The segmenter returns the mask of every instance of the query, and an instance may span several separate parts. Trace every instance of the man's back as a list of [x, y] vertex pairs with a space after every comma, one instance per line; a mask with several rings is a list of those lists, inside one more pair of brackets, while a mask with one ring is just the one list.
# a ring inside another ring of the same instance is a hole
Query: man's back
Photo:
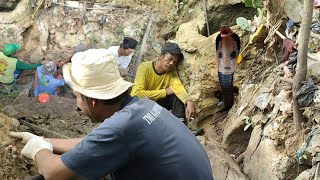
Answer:
[[[133, 98], [128, 105], [108, 119], [104, 122], [87, 137], [84, 140], [78, 148], [78, 157], [72, 157], [62, 158], [66, 165], [78, 173], [86, 177], [97, 177], [105, 175], [112, 172], [116, 179], [128, 179], [177, 180], [213, 180], [210, 163], [207, 156], [202, 146], [186, 126], [177, 119], [169, 112], [154, 102], [146, 99]], [[92, 167], [85, 172], [80, 166]], [[91, 153], [79, 153], [89, 149], [93, 149]], [[86, 155], [85, 159], [79, 160], [83, 155]], [[76, 160], [79, 164], [75, 165]], [[104, 173], [100, 174], [102, 169]]]
[[[130, 169], [123, 169], [123, 172], [127, 172], [136, 171], [132, 174], [138, 175], [134, 178], [131, 173], [119, 173], [120, 177], [125, 177], [124, 179], [140, 179], [183, 180], [191, 179], [194, 180], [202, 180], [213, 179], [210, 164], [206, 154], [202, 146], [186, 126], [174, 116], [164, 108], [150, 100], [143, 99], [132, 105], [132, 109], [138, 109], [142, 112], [136, 114], [137, 118], [132, 117], [132, 120], [137, 122], [129, 122], [125, 133], [131, 134], [126, 136], [130, 145], [129, 149], [133, 150], [132, 154], [134, 154], [132, 165]], [[146, 111], [146, 106], [149, 109]]]

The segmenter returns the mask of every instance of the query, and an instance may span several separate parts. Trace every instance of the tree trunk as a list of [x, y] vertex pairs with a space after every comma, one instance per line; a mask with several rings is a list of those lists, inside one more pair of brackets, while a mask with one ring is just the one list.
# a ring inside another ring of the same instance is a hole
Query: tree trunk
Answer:
[[312, 18], [313, 8], [313, 1], [309, 0], [304, 0], [304, 14], [303, 16], [299, 34], [300, 34], [300, 37], [298, 47], [298, 60], [297, 64], [296, 73], [294, 77], [293, 90], [293, 114], [295, 126], [297, 131], [301, 130], [302, 126], [301, 125], [303, 119], [302, 112], [300, 109], [300, 107], [296, 98], [297, 91], [301, 88], [302, 84], [302, 80], [303, 81], [306, 79], [307, 69], [307, 61], [308, 45], [309, 41]]

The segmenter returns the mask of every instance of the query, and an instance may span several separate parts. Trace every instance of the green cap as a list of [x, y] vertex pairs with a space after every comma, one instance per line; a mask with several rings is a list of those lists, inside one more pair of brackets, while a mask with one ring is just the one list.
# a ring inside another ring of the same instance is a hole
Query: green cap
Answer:
[[5, 55], [8, 56], [12, 55], [13, 54], [20, 49], [20, 45], [18, 44], [6, 44], [3, 48], [2, 50]]

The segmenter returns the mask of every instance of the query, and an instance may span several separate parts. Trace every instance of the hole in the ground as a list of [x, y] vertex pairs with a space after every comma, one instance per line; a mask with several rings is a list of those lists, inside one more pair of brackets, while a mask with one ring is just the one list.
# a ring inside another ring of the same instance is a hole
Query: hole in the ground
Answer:
[[[212, 9], [208, 9], [209, 28], [210, 34], [210, 35], [215, 33], [215, 32], [219, 31], [221, 25], [226, 25], [231, 26], [236, 25], [236, 18], [241, 17], [243, 17], [247, 19], [252, 19], [256, 13], [256, 10], [252, 8], [244, 7], [246, 6], [242, 3], [237, 3], [239, 4], [214, 7]], [[205, 26], [202, 30], [201, 34], [205, 36], [208, 36], [207, 30]]]
[[10, 1], [0, 1], [0, 12], [8, 12], [13, 11], [20, 2], [22, 0], [12, 0]]
[[162, 35], [161, 37], [166, 41], [172, 39], [174, 39], [176, 35], [176, 32], [172, 32], [174, 31], [167, 33]]
[[[221, 90], [217, 90], [219, 91], [215, 91], [213, 92], [214, 98], [215, 96], [218, 100], [219, 98], [219, 101], [223, 101], [222, 94]], [[236, 97], [239, 93], [239, 88], [237, 86], [233, 86], [233, 93]]]

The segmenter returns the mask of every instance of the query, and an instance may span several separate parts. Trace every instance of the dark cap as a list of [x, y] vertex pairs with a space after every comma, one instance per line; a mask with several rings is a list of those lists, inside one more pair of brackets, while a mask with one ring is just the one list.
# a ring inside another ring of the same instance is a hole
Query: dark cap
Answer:
[[168, 42], [166, 42], [163, 46], [161, 50], [161, 52], [162, 54], [167, 53], [179, 55], [182, 55], [181, 51], [178, 45], [174, 43]]
[[130, 48], [131, 49], [135, 49], [138, 43], [135, 39], [128, 37], [124, 37], [123, 42], [121, 45], [122, 45], [122, 47], [126, 49]]

